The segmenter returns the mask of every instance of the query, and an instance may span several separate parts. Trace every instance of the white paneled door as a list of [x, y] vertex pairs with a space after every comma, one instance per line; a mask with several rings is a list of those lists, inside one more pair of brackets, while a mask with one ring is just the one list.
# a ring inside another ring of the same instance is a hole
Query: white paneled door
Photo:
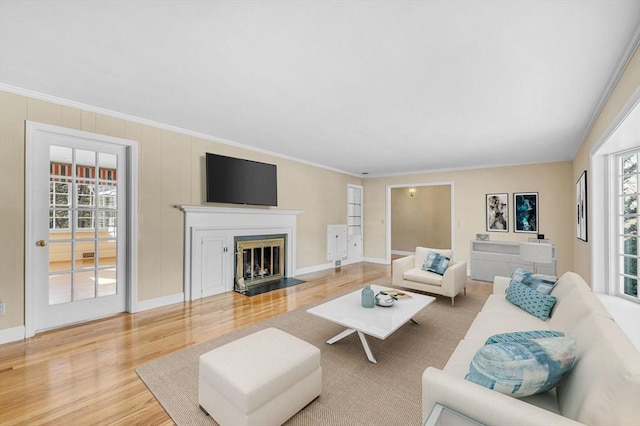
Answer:
[[98, 318], [125, 311], [127, 302], [127, 172], [127, 147], [113, 138], [28, 122], [27, 133], [26, 226], [27, 230], [26, 249], [26, 310], [27, 336], [43, 330]]

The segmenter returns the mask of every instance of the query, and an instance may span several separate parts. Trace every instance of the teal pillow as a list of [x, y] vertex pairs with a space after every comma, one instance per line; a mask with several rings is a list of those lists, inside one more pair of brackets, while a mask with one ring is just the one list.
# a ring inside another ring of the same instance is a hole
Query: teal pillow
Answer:
[[543, 320], [545, 320], [549, 318], [551, 310], [556, 302], [556, 297], [536, 291], [521, 283], [512, 281], [508, 287], [506, 293], [506, 299], [515, 305], [523, 309], [529, 313]]
[[497, 334], [489, 337], [485, 343], [485, 345], [490, 344], [503, 343], [516, 342], [526, 340], [531, 340], [543, 338], [556, 337], [560, 337], [564, 336], [564, 333], [559, 331], [545, 330], [532, 330], [530, 331], [525, 331], [506, 333]]
[[471, 362], [469, 372], [464, 379], [494, 390], [517, 398], [544, 392], [555, 387], [566, 375], [574, 365], [576, 357], [576, 340], [570, 337], [552, 337], [539, 339], [485, 345], [477, 351]]

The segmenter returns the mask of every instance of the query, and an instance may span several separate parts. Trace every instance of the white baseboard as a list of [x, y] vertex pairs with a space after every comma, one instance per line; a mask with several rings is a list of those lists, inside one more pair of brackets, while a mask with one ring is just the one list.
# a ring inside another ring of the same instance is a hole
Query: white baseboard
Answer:
[[299, 275], [317, 272], [325, 270], [362, 262], [364, 261], [376, 263], [381, 263], [385, 264], [384, 260], [377, 259], [375, 260], [367, 260], [367, 258], [363, 258], [357, 260], [341, 259], [341, 265], [336, 267], [335, 263], [329, 263], [317, 265], [309, 267], [301, 268], [296, 270], [296, 276]]
[[130, 313], [140, 312], [165, 306], [177, 303], [181, 303], [185, 301], [185, 297], [183, 292], [170, 295], [156, 298], [139, 301], [132, 308]]
[[26, 333], [26, 329], [24, 325], [16, 327], [5, 329], [0, 330], [0, 344], [8, 343], [11, 342], [25, 339]]
[[317, 265], [309, 267], [301, 268], [296, 270], [296, 276], [311, 273], [317, 272], [329, 269], [335, 268], [336, 266], [332, 263], [327, 263], [325, 264]]
[[[311, 273], [317, 272], [329, 269], [336, 268], [335, 263], [327, 263], [309, 267], [301, 268], [296, 270], [296, 276]], [[358, 260], [350, 261], [347, 259], [342, 261], [341, 267], [344, 266], [356, 263], [362, 262], [366, 262], [387, 265], [389, 264], [385, 259], [379, 258], [364, 257], [362, 260]]]
[[377, 258], [373, 258], [365, 257], [363, 260], [363, 261], [372, 263], [383, 264], [388, 265], [389, 263], [385, 260], [387, 259]]
[[399, 255], [406, 256], [415, 255], [415, 252], [406, 251], [396, 250], [392, 250], [391, 253], [393, 255]]

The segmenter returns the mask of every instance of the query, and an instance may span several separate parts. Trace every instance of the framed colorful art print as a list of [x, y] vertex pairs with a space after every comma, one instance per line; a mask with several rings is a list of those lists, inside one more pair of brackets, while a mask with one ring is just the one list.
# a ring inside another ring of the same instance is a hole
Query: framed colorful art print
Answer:
[[514, 193], [514, 232], [525, 233], [530, 233], [537, 234], [539, 229], [538, 218], [539, 205], [537, 192], [525, 192], [521, 193]]

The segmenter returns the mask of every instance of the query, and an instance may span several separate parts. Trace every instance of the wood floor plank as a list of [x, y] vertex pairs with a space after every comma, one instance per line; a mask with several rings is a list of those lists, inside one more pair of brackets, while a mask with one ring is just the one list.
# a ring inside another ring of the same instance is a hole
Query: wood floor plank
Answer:
[[[146, 362], [190, 346], [206, 341], [277, 315], [318, 302], [328, 297], [361, 288], [365, 283], [390, 275], [391, 266], [369, 263], [360, 263], [297, 277], [304, 279], [306, 283], [249, 298], [232, 292], [134, 314], [121, 314], [108, 318], [39, 334], [29, 339], [0, 346], [0, 425], [37, 424], [96, 424], [123, 425], [140, 424], [171, 425], [171, 420], [136, 374], [135, 369]], [[469, 292], [490, 293], [491, 286], [470, 282]]]

